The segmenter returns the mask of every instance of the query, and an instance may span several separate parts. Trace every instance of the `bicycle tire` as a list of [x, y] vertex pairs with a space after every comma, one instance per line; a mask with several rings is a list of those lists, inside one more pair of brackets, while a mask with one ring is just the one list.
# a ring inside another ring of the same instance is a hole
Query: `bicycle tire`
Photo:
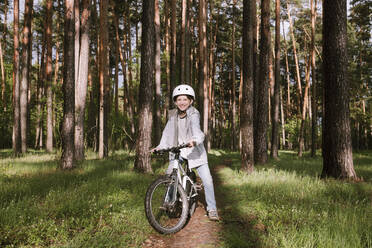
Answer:
[[189, 204], [187, 199], [187, 195], [180, 184], [178, 184], [177, 189], [177, 200], [174, 207], [174, 211], [165, 210], [161, 207], [166, 190], [170, 182], [170, 178], [167, 176], [156, 179], [151, 185], [150, 185], [146, 193], [145, 202], [145, 210], [146, 216], [150, 224], [154, 229], [160, 233], [164, 234], [168, 234], [175, 233], [182, 229], [186, 223], [189, 212]]

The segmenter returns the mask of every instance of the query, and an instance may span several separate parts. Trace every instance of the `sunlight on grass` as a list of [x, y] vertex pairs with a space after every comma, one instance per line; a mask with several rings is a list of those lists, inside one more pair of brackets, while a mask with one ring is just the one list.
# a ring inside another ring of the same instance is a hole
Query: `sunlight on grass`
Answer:
[[133, 157], [126, 152], [118, 152], [106, 160], [96, 160], [96, 155], [88, 152], [86, 161], [73, 171], [64, 172], [57, 169], [58, 165], [55, 154], [51, 155], [41, 153], [33, 154], [32, 152], [21, 158], [6, 157], [0, 160], [0, 247], [102, 247], [102, 244], [106, 247], [139, 247], [146, 237], [153, 232], [144, 215], [143, 201], [146, 189], [155, 176], [138, 174], [132, 170], [133, 164]]
[[[372, 155], [354, 154], [356, 172], [365, 178], [365, 182], [355, 183], [330, 179], [322, 180], [318, 177], [321, 171], [321, 158], [298, 158], [291, 152], [280, 153], [281, 157], [278, 161], [271, 160], [267, 165], [258, 165], [253, 173], [249, 175], [239, 171], [240, 165], [240, 159], [238, 153], [231, 153], [224, 156], [212, 159], [214, 164], [228, 162], [228, 166], [220, 170], [217, 175], [222, 184], [217, 190], [225, 196], [225, 201], [222, 212], [226, 227], [224, 247], [237, 247], [231, 244], [247, 243], [244, 247], [359, 247], [372, 247], [372, 188], [370, 172], [372, 165]], [[234, 232], [246, 232], [238, 241]], [[233, 221], [240, 223], [241, 229], [231, 226]]]
[[[140, 247], [143, 241], [154, 232], [145, 218], [143, 203], [146, 190], [151, 181], [159, 174], [164, 173], [167, 162], [167, 156], [153, 158], [152, 164], [155, 175], [143, 175], [133, 171], [134, 154], [126, 151], [117, 151], [104, 160], [99, 160], [95, 153], [88, 151], [85, 161], [72, 171], [62, 171], [58, 169], [59, 154], [48, 154], [37, 151], [31, 151], [23, 157], [11, 158], [11, 151], [3, 150], [0, 154], [0, 247]], [[311, 158], [306, 154], [303, 158], [298, 158], [294, 152], [280, 152], [280, 160], [271, 160], [265, 165], [256, 165], [254, 173], [248, 175], [240, 171], [240, 154], [213, 149], [209, 154], [209, 161], [212, 166], [224, 165], [213, 178], [217, 184], [216, 191], [221, 198], [216, 198], [222, 218], [222, 247], [354, 247], [360, 248], [372, 247], [372, 153], [354, 153], [355, 169], [358, 175], [364, 178], [364, 182], [355, 183], [330, 179], [324, 180], [318, 178], [321, 172], [321, 157]]]

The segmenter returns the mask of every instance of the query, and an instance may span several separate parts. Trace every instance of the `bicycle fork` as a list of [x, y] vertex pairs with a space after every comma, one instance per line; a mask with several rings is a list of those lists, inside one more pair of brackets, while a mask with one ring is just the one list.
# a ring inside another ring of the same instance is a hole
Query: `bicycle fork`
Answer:
[[164, 197], [164, 201], [163, 206], [164, 208], [168, 208], [174, 205], [176, 201], [177, 197], [177, 190], [178, 180], [177, 169], [173, 169], [173, 171], [171, 175], [170, 176], [171, 180]]

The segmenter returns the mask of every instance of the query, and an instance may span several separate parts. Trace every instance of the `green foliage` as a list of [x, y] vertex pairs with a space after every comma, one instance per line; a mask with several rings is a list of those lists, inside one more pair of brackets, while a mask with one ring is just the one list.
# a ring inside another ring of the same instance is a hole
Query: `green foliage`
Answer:
[[356, 183], [344, 181], [318, 179], [321, 172], [321, 157], [314, 159], [306, 155], [302, 158], [297, 158], [293, 152], [280, 152], [280, 160], [276, 161], [272, 160], [267, 165], [258, 167], [250, 176], [240, 170], [240, 156], [236, 153], [219, 152], [219, 154], [210, 155], [210, 160], [215, 164], [224, 164], [229, 166], [219, 170], [214, 179], [223, 183], [215, 190], [224, 197], [216, 201], [222, 204], [221, 214], [223, 221], [223, 247], [372, 247], [372, 201], [371, 197], [372, 187], [372, 157], [370, 152], [354, 154], [354, 162], [356, 171], [359, 176], [364, 177], [365, 182]]

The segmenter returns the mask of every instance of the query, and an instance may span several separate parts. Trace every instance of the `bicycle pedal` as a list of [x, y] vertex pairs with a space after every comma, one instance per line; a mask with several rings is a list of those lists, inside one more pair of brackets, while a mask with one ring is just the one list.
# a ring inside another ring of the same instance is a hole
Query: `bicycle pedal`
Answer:
[[167, 209], [167, 208], [163, 206], [162, 206], [158, 208], [161, 210], [164, 211], [168, 210]]

